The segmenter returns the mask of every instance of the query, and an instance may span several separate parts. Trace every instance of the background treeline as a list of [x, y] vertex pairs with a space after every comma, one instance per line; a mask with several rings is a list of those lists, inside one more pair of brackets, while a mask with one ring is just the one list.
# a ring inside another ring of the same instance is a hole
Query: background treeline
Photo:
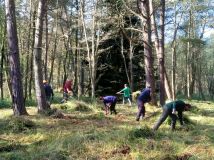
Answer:
[[[177, 95], [189, 98], [199, 98], [204, 100], [213, 99], [214, 91], [214, 54], [213, 9], [214, 5], [211, 0], [171, 1], [162, 1], [148, 0], [144, 1], [126, 0], [51, 0], [47, 1], [41, 0], [27, 0], [29, 1], [16, 0], [14, 6], [16, 11], [15, 13], [18, 42], [21, 76], [23, 88], [23, 96], [25, 100], [44, 94], [42, 90], [42, 79], [46, 79], [53, 87], [55, 91], [59, 91], [66, 79], [70, 78], [74, 80], [74, 90], [77, 97], [86, 96], [94, 97], [98, 95], [114, 94], [122, 88], [124, 83], [128, 83], [132, 91], [141, 90], [146, 84], [152, 86], [153, 93], [157, 88], [160, 92], [160, 104], [164, 104], [165, 98], [175, 99]], [[8, 21], [6, 13], [6, 5], [7, 1], [0, 1], [0, 97], [3, 99], [9, 96], [13, 96], [13, 84], [11, 80], [10, 48], [7, 42], [8, 35], [6, 22]], [[42, 16], [42, 21], [37, 18]], [[155, 97], [152, 102], [156, 103]], [[42, 5], [43, 10], [38, 6]]]

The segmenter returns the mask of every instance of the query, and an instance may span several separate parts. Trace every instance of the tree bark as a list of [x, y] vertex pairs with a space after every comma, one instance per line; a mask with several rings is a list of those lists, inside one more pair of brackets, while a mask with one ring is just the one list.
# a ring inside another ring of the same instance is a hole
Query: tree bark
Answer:
[[120, 42], [121, 46], [121, 52], [123, 59], [125, 70], [127, 78], [129, 84], [130, 86], [130, 80], [127, 66], [126, 61], [126, 59], [124, 53], [124, 38], [122, 33], [121, 36], [121, 44]]
[[[0, 67], [0, 87], [1, 93], [0, 91], [1, 96], [1, 100], [5, 99], [4, 98], [4, 94], [3, 83], [3, 76], [4, 70], [3, 72], [4, 64], [4, 51], [5, 53], [4, 48], [4, 42], [5, 44], [4, 40], [2, 43], [1, 50], [1, 57], [0, 64], [1, 62]], [[2, 39], [4, 39], [3, 37]]]
[[48, 67], [48, 55], [49, 43], [48, 28], [48, 14], [46, 10], [45, 19], [45, 42], [46, 40], [45, 45], [45, 54], [44, 69], [44, 79], [47, 80], [48, 76], [48, 71], [47, 73]]
[[12, 103], [14, 115], [26, 115], [27, 113], [26, 109], [24, 105], [23, 89], [22, 84], [22, 78], [20, 68], [19, 50], [18, 45], [17, 29], [16, 24], [15, 9], [15, 5], [14, 0], [6, 0], [5, 3], [6, 14], [7, 22], [8, 45], [9, 49], [9, 53], [10, 71], [11, 80], [12, 92]]
[[152, 30], [154, 31], [155, 39], [155, 47], [158, 60], [159, 65], [159, 69], [160, 85], [160, 104], [162, 107], [165, 103], [165, 81], [164, 72], [165, 68], [164, 63], [164, 32], [165, 24], [164, 26], [165, 16], [165, 0], [161, 0], [161, 4], [160, 21], [160, 37], [159, 39], [157, 27], [155, 20], [155, 12], [154, 12], [152, 0], [149, 0], [150, 13], [151, 17]]
[[27, 51], [26, 62], [25, 75], [26, 73], [25, 77], [25, 81], [24, 85], [25, 83], [24, 87], [25, 85], [24, 90], [24, 99], [25, 101], [28, 97], [28, 88], [29, 90], [28, 86], [30, 82], [31, 83], [29, 80], [30, 75], [29, 72], [31, 72], [29, 66], [30, 66], [29, 62], [30, 64], [30, 57], [31, 59], [30, 55], [31, 51], [30, 49], [31, 45], [30, 41], [31, 43], [31, 34], [32, 24], [31, 26], [32, 20], [32, 1], [30, 0], [30, 6], [29, 21], [28, 26], [29, 26], [28, 30], [27, 45]]
[[144, 50], [144, 61], [145, 65], [146, 81], [146, 86], [150, 86], [151, 88], [151, 93], [152, 103], [155, 105], [157, 105], [157, 102], [155, 96], [155, 87], [153, 71], [153, 64], [154, 60], [153, 59], [152, 48], [151, 43], [152, 45], [151, 36], [151, 21], [150, 16], [149, 1], [141, 1], [139, 0], [138, 2], [141, 10], [141, 14], [143, 15], [144, 22], [143, 20], [143, 34], [144, 42], [143, 40]]
[[33, 58], [34, 66], [34, 73], [35, 81], [36, 97], [38, 105], [38, 113], [43, 112], [51, 107], [47, 105], [45, 93], [43, 86], [42, 79], [43, 81], [42, 68], [42, 62], [41, 58], [42, 52], [42, 42], [43, 24], [43, 17], [45, 16], [46, 8], [46, 0], [39, 0], [38, 10], [38, 14], [36, 24], [35, 38], [34, 51], [34, 60]]
[[[34, 81], [33, 76], [33, 69], [34, 71], [33, 66], [33, 61], [34, 53], [33, 55], [34, 49], [35, 39], [33, 38], [31, 44], [31, 52], [29, 53], [32, 53], [28, 56], [30, 56], [29, 60], [30, 58], [30, 71], [29, 80], [29, 84], [28, 88], [29, 86], [28, 93], [29, 91], [28, 95], [29, 93], [29, 98], [32, 99], [32, 89], [33, 79]], [[32, 33], [32, 37], [36, 37], [35, 36], [36, 24], [35, 25], [36, 17], [36, 13], [35, 6], [33, 10], [32, 23], [33, 21], [32, 29], [33, 29]]]
[[0, 87], [1, 93], [0, 91], [1, 97], [0, 95], [2, 101], [4, 98], [4, 90], [3, 88], [4, 84], [3, 80], [4, 76], [3, 72], [4, 74], [4, 67], [5, 51], [5, 43], [6, 31], [6, 27], [1, 27], [3, 28], [1, 34], [2, 32], [3, 37], [0, 38], [2, 38], [0, 52], [1, 52], [0, 67]]

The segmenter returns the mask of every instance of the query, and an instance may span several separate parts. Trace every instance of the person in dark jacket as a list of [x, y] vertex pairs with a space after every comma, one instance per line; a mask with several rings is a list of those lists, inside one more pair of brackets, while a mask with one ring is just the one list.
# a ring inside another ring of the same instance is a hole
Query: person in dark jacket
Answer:
[[110, 113], [111, 115], [113, 111], [114, 112], [116, 116], [117, 113], [115, 108], [117, 101], [117, 97], [115, 96], [106, 96], [104, 97], [99, 97], [101, 98], [99, 99], [103, 101], [106, 113], [106, 116], [109, 112], [110, 109]]
[[[170, 116], [172, 121], [171, 122], [171, 129], [174, 130], [175, 128], [177, 118], [178, 119], [179, 119], [181, 125], [183, 125], [183, 112], [186, 111], [190, 110], [191, 106], [191, 105], [186, 103], [181, 100], [178, 100], [170, 102], [166, 104], [165, 104], [163, 108], [163, 112], [161, 116], [155, 125], [154, 124], [153, 130], [157, 130], [160, 126], [166, 119], [169, 115]], [[177, 110], [177, 114], [176, 116], [176, 112]], [[178, 114], [178, 117], [177, 116]]]
[[145, 103], [147, 103], [151, 101], [151, 89], [152, 88], [148, 87], [144, 89], [141, 93], [137, 99], [138, 111], [136, 119], [136, 121], [139, 121], [141, 116], [143, 118], [145, 115]]
[[52, 87], [50, 86], [46, 80], [43, 80], [43, 86], [44, 88], [47, 101], [49, 104], [50, 105], [52, 98], [53, 100], [54, 95]]

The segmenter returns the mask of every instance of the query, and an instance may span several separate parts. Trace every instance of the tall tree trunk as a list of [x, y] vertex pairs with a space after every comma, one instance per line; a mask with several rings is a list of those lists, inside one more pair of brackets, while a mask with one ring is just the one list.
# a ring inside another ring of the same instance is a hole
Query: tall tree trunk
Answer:
[[173, 40], [171, 45], [172, 51], [172, 75], [171, 73], [172, 79], [172, 83], [171, 81], [172, 87], [172, 99], [175, 100], [176, 98], [176, 84], [175, 86], [176, 82], [175, 84], [176, 80], [176, 60], [177, 62], [176, 54], [177, 54], [176, 52], [177, 44], [176, 40], [177, 36], [177, 31], [179, 24], [177, 24], [177, 14], [176, 3], [175, 1], [174, 8], [174, 31]]
[[[48, 14], [46, 10], [45, 19], [45, 42], [46, 40], [45, 47], [45, 54], [44, 69], [44, 79], [46, 79], [47, 81], [48, 75], [47, 71], [48, 63], [48, 53], [49, 45], [48, 38], [49, 40], [48, 33]], [[50, 83], [50, 80], [49, 81]]]
[[36, 97], [38, 105], [38, 112], [43, 112], [51, 107], [47, 105], [45, 93], [43, 86], [42, 79], [43, 81], [42, 68], [42, 64], [41, 66], [42, 60], [41, 61], [42, 47], [42, 42], [43, 24], [43, 18], [45, 15], [46, 9], [46, 0], [39, 0], [38, 11], [38, 15], [36, 23], [35, 41], [34, 50], [34, 58], [33, 63], [34, 61], [34, 73], [35, 81]]
[[186, 60], [186, 67], [187, 83], [187, 96], [190, 100], [191, 97], [190, 92], [191, 76], [191, 71], [190, 66], [191, 68], [190, 61], [191, 53], [190, 49], [191, 51], [191, 46], [190, 41], [191, 35], [190, 31], [191, 33], [191, 21], [192, 15], [191, 11], [189, 11], [190, 21], [189, 19], [188, 34], [188, 39], [189, 39], [187, 43], [187, 47]]
[[161, 27], [160, 34], [159, 45], [160, 43], [159, 48], [159, 63], [160, 85], [160, 104], [163, 106], [165, 103], [165, 76], [164, 72], [165, 68], [165, 58], [164, 54], [165, 50], [164, 46], [165, 42], [165, 36], [164, 38], [165, 32], [165, 0], [161, 0], [161, 10], [160, 17]]
[[[2, 41], [1, 51], [1, 55], [0, 64], [1, 62], [0, 67], [0, 87], [1, 93], [0, 91], [1, 96], [1, 100], [5, 99], [4, 98], [4, 94], [3, 83], [4, 85], [3, 80], [3, 74], [4, 76], [3, 72], [4, 74], [3, 68], [4, 70], [4, 51], [5, 53], [4, 48], [4, 43], [6, 42]], [[3, 37], [2, 39], [4, 39]]]
[[144, 43], [143, 41], [144, 49], [144, 61], [145, 65], [146, 81], [146, 85], [151, 87], [151, 93], [152, 103], [156, 105], [157, 105], [157, 102], [155, 96], [155, 87], [153, 71], [153, 59], [152, 48], [151, 43], [152, 45], [151, 36], [151, 21], [150, 16], [149, 1], [140, 1], [140, 0], [138, 1], [141, 11], [142, 16], [143, 14], [144, 24], [143, 29], [143, 33]]
[[25, 77], [25, 81], [24, 85], [25, 83], [24, 87], [25, 85], [24, 90], [24, 100], [26, 100], [28, 96], [28, 84], [32, 82], [29, 82], [29, 71], [31, 72], [29, 67], [30, 63], [29, 65], [30, 61], [30, 54], [31, 50], [30, 49], [31, 45], [30, 41], [31, 43], [31, 34], [32, 24], [31, 26], [32, 20], [32, 1], [30, 0], [30, 7], [29, 20], [30, 20], [28, 25], [29, 25], [28, 31], [27, 44], [27, 50], [26, 63], [26, 67], [25, 71], [26, 73]]
[[172, 99], [175, 100], [176, 96], [176, 88], [175, 84], [176, 72], [176, 42], [174, 42], [172, 49]]
[[96, 19], [97, 21], [96, 17], [97, 11], [96, 13], [97, 9], [97, 5], [95, 5], [95, 7], [93, 11], [92, 26], [92, 39], [91, 54], [91, 97], [94, 98], [95, 96], [96, 79], [97, 66], [97, 62], [96, 47], [98, 47], [98, 44], [96, 44], [96, 38], [95, 36], [96, 32], [95, 34], [96, 30]]
[[29, 80], [29, 84], [28, 88], [29, 86], [28, 93], [29, 91], [28, 95], [29, 93], [29, 98], [32, 99], [32, 84], [34, 83], [32, 83], [34, 79], [33, 78], [33, 61], [34, 53], [33, 55], [34, 50], [35, 38], [34, 40], [36, 28], [35, 20], [36, 22], [36, 11], [34, 6], [32, 20], [33, 24], [32, 26], [33, 32], [32, 30], [32, 35], [33, 39], [32, 37], [31, 48], [31, 52], [30, 52], [31, 54], [29, 55], [30, 63], [30, 71]]
[[9, 49], [9, 53], [10, 71], [11, 80], [12, 92], [12, 102], [14, 115], [26, 115], [27, 113], [26, 109], [24, 105], [24, 101], [22, 84], [22, 80], [20, 68], [20, 63], [19, 54], [18, 41], [16, 24], [15, 9], [15, 5], [14, 0], [6, 0], [5, 3], [6, 14], [7, 22], [8, 45]]
[[0, 49], [1, 54], [0, 65], [0, 87], [1, 93], [0, 91], [1, 97], [0, 95], [2, 101], [4, 98], [4, 88], [3, 90], [4, 85], [2, 84], [4, 84], [3, 80], [4, 76], [3, 72], [4, 74], [4, 67], [5, 51], [5, 43], [6, 31], [6, 27], [3, 27], [2, 25], [1, 35], [3, 35], [3, 37], [1, 37], [2, 41], [1, 42], [1, 49], [0, 47], [1, 51]]
[[164, 63], [164, 32], [165, 10], [165, 0], [161, 0], [161, 4], [160, 21], [160, 29], [161, 27], [160, 33], [160, 37], [159, 39], [158, 32], [155, 20], [155, 12], [154, 12], [152, 0], [149, 0], [150, 13], [151, 17], [152, 30], [154, 31], [155, 37], [155, 47], [158, 60], [159, 66], [160, 86], [160, 104], [162, 107], [165, 103], [165, 83], [164, 72], [165, 68]]
[[164, 79], [165, 86], [166, 96], [167, 94], [168, 99], [172, 99], [172, 91], [168, 76], [166, 72], [166, 70], [164, 70], [164, 74], [165, 80]]
[[[80, 48], [80, 44], [79, 39], [82, 39], [83, 37], [82, 30], [82, 26], [79, 30], [77, 27], [76, 32], [76, 36], [75, 34], [76, 42], [76, 50], [75, 50], [77, 58], [76, 61], [77, 59], [76, 65], [77, 63], [76, 68], [77, 75], [76, 73], [77, 85], [77, 92], [78, 100], [83, 94], [83, 74], [82, 70], [83, 66], [82, 61], [83, 57], [82, 59], [83, 54], [81, 54]], [[79, 20], [82, 18], [79, 18], [81, 15], [79, 8], [79, 5], [77, 5], [77, 10], [78, 18], [75, 25], [80, 26]], [[78, 4], [78, 0], [76, 0], [76, 4]], [[78, 34], [79, 36], [81, 38], [78, 38]]]
[[9, 65], [10, 67], [9, 60], [9, 55], [8, 54], [6, 55], [4, 54], [9, 52], [8, 51], [6, 47], [5, 50], [3, 57], [4, 59], [5, 76], [7, 84], [7, 88], [9, 93], [10, 98], [12, 99], [12, 88], [11, 83], [10, 70]]
[[[58, 38], [58, 23], [59, 9], [57, 8], [55, 23], [55, 27], [54, 42], [54, 46], [53, 51], [51, 57], [51, 65], [49, 78], [49, 82], [51, 82], [53, 75], [54, 64], [56, 56], [57, 47], [58, 41], [57, 42]], [[58, 7], [58, 0], [57, 0], [56, 4], [57, 4]]]
[[77, 70], [79, 69], [76, 67], [80, 67], [80, 63], [79, 65], [78, 62], [79, 64], [78, 59], [79, 54], [78, 56], [79, 48], [78, 50], [79, 40], [78, 36], [79, 32], [79, 14], [80, 16], [79, 11], [79, 7], [78, 0], [76, 0], [76, 6], [77, 4], [76, 8], [76, 12], [78, 17], [76, 21], [76, 26], [77, 26], [75, 30], [75, 48], [74, 63], [74, 78], [75, 76], [74, 81], [75, 79], [74, 84], [74, 90], [78, 92], [78, 86], [79, 88], [78, 84], [79, 86], [78, 82], [79, 80], [78, 81], [79, 76], [78, 78], [79, 75]]
[[120, 42], [121, 46], [121, 52], [123, 59], [125, 70], [127, 78], [127, 79], [130, 86], [130, 79], [127, 66], [126, 61], [126, 59], [124, 53], [124, 38], [122, 33], [121, 36], [121, 44]]
[[[95, 69], [93, 68], [92, 67], [92, 58], [93, 56], [91, 52], [90, 51], [89, 41], [88, 38], [89, 40], [86, 30], [86, 26], [84, 18], [84, 4], [83, 0], [81, 0], [80, 3], [80, 12], [81, 20], [83, 28], [84, 37], [86, 42], [86, 46], [88, 59], [89, 65], [89, 81], [91, 89], [91, 97], [94, 98], [95, 92], [95, 80], [93, 79], [94, 75], [93, 70]], [[93, 36], [94, 31], [92, 34], [92, 38]], [[93, 26], [94, 28], [94, 24], [92, 24]], [[92, 53], [94, 51], [93, 49]], [[93, 38], [92, 41], [93, 43]], [[94, 49], [93, 46], [92, 48]], [[94, 17], [92, 18], [94, 19]], [[94, 22], [94, 20], [92, 21]], [[92, 30], [93, 32], [93, 29]]]
[[48, 81], [51, 82], [53, 76], [54, 64], [56, 55], [57, 45], [57, 39], [58, 39], [57, 35], [57, 31], [56, 29], [55, 35], [54, 44], [54, 48], [52, 53], [51, 62], [50, 72], [49, 79]]
[[61, 88], [61, 83], [62, 85], [61, 78], [61, 68], [62, 62], [62, 58], [60, 58], [62, 57], [58, 58], [58, 62], [57, 75], [57, 86], [56, 84], [57, 88]]
[[130, 70], [130, 85], [129, 83], [130, 87], [132, 93], [133, 91], [133, 82], [134, 84], [133, 75], [133, 52], [134, 54], [133, 48], [132, 37], [133, 39], [133, 34], [131, 31], [131, 36], [129, 42], [129, 62], [130, 60], [129, 64], [130, 68], [129, 66]]

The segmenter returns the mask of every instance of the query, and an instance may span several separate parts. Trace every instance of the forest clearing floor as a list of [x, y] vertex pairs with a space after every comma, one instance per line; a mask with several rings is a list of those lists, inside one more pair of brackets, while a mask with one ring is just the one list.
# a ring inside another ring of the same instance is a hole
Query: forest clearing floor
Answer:
[[189, 112], [183, 114], [188, 116], [188, 121], [186, 121], [185, 127], [181, 127], [177, 122], [176, 131], [172, 132], [169, 125], [168, 121], [164, 122], [157, 132], [154, 133], [151, 129], [160, 116], [162, 109], [147, 105], [146, 108], [146, 117], [138, 122], [135, 120], [137, 109], [135, 104], [131, 107], [126, 105], [118, 104], [116, 108], [119, 114], [115, 115], [105, 115], [101, 104], [95, 103], [93, 104], [72, 100], [64, 104], [53, 104], [51, 108], [58, 108], [65, 116], [58, 118], [51, 116], [46, 116], [37, 114], [37, 107], [27, 107], [29, 116], [20, 117], [12, 117], [12, 109], [6, 108], [0, 108], [0, 160], [68, 160], [142, 160], [194, 160], [210, 160], [214, 159], [214, 103], [207, 101], [188, 101], [195, 107]]

